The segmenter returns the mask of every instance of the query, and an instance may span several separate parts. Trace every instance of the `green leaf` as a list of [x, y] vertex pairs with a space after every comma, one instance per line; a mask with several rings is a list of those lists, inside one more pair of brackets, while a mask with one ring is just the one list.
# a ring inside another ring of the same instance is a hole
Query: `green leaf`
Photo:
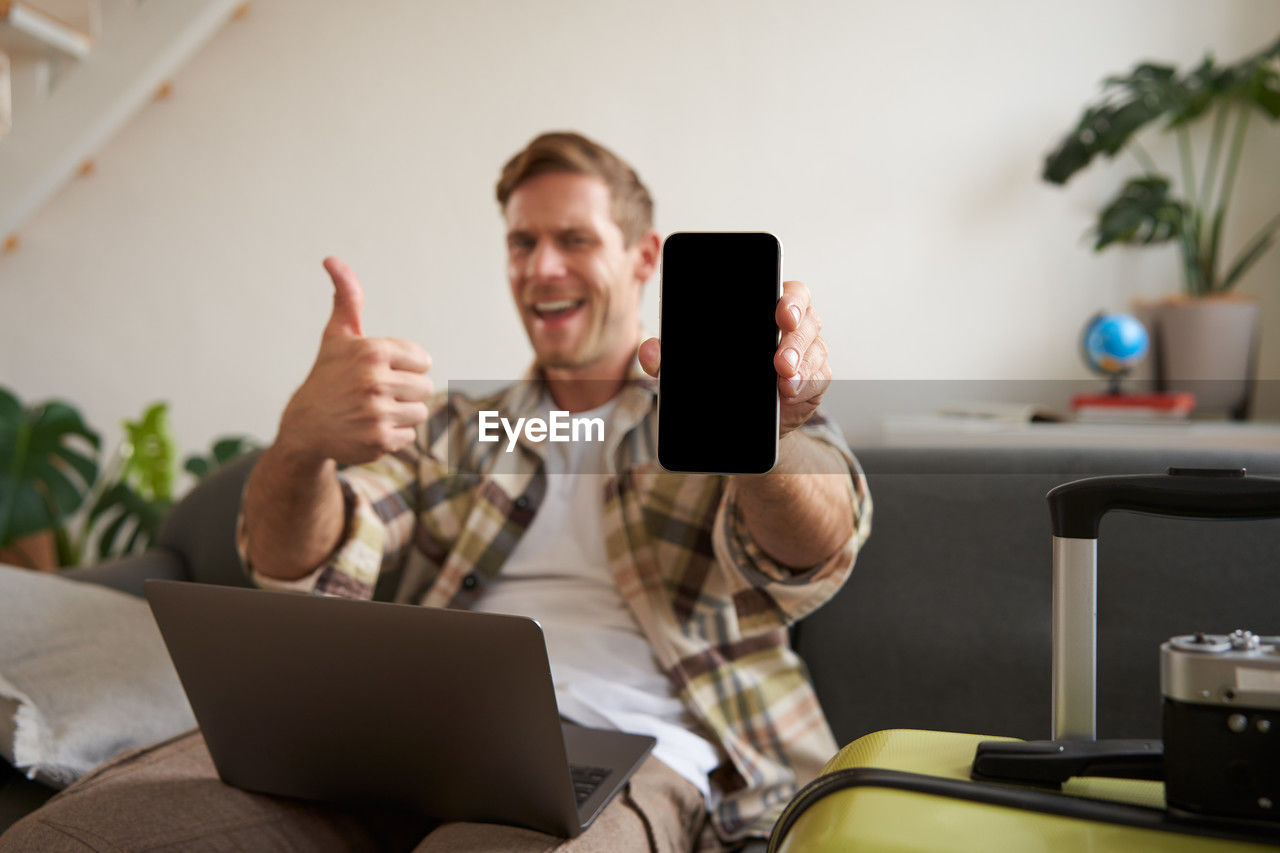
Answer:
[[58, 566], [73, 566], [79, 564], [81, 556], [70, 534], [65, 525], [59, 525], [55, 530], [55, 538]]
[[201, 480], [209, 473], [210, 469], [209, 461], [205, 458], [193, 455], [187, 458], [184, 463], [184, 469], [196, 477], [197, 480]]
[[172, 499], [174, 482], [176, 475], [176, 442], [168, 424], [168, 403], [158, 402], [148, 407], [139, 421], [125, 421], [126, 443], [124, 449], [124, 467], [120, 478], [146, 500], [168, 501]]
[[1246, 89], [1245, 97], [1254, 104], [1271, 119], [1280, 118], [1280, 58], [1274, 57], [1267, 61], [1259, 61], [1253, 71]]
[[[164, 516], [172, 504], [170, 500], [147, 499], [124, 482], [118, 482], [105, 490], [91, 509], [87, 523], [91, 535], [97, 535], [97, 555], [102, 559], [122, 556], [148, 547], [154, 540]], [[121, 533], [129, 530], [129, 537], [121, 545]]]
[[1203, 279], [1207, 284], [1207, 289], [1211, 291], [1215, 289], [1215, 281], [1220, 245], [1222, 224], [1226, 208], [1219, 208], [1215, 215], [1211, 230], [1206, 256], [1202, 263]]
[[72, 512], [79, 506], [83, 499], [83, 492], [78, 489], [77, 485], [59, 470], [56, 466], [50, 465], [44, 472], [45, 483], [42, 491], [46, 501], [60, 517], [64, 517]]
[[1252, 104], [1272, 119], [1280, 118], [1280, 37], [1273, 44], [1253, 55], [1247, 57], [1225, 70], [1223, 90], [1230, 98]]
[[57, 514], [51, 508], [40, 491], [33, 489], [18, 492], [14, 495], [9, 514], [7, 530], [3, 544], [6, 545], [31, 534], [54, 527], [59, 521]]
[[1157, 176], [1130, 180], [1111, 203], [1100, 213], [1094, 250], [1099, 251], [1112, 243], [1141, 244], [1159, 243], [1182, 237], [1189, 222], [1186, 205], [1169, 195], [1169, 180]]
[[80, 480], [87, 483], [93, 482], [98, 472], [96, 461], [87, 457], [68, 446], [62, 445], [54, 448], [51, 452], [67, 466], [73, 469]]
[[1136, 66], [1126, 77], [1106, 77], [1101, 98], [1088, 106], [1074, 127], [1044, 161], [1043, 178], [1052, 183], [1064, 183], [1099, 154], [1113, 156], [1125, 146], [1135, 133], [1168, 111], [1180, 108], [1188, 97], [1175, 75], [1176, 69], [1165, 65], [1142, 63]]
[[214, 442], [208, 455], [204, 456], [193, 454], [185, 460], [184, 469], [200, 479], [215, 471], [230, 461], [242, 455], [258, 450], [261, 446], [254, 440], [246, 436], [231, 436], [219, 439]]
[[1275, 240], [1276, 229], [1274, 228], [1262, 234], [1241, 252], [1232, 266], [1223, 279], [1220, 290], [1226, 291], [1233, 287], [1236, 282], [1271, 246]]
[[219, 466], [223, 465], [237, 457], [256, 450], [260, 449], [260, 445], [254, 440], [246, 436], [236, 436], [219, 439], [213, 446], [213, 454]]
[[1139, 63], [1127, 74], [1106, 77], [1101, 97], [1086, 107], [1077, 123], [1046, 158], [1041, 177], [1052, 183], [1062, 184], [1099, 154], [1113, 156], [1124, 148], [1137, 132], [1159, 117], [1167, 115], [1166, 131], [1197, 121], [1218, 101], [1244, 101], [1252, 104], [1272, 118], [1280, 118], [1280, 38], [1272, 45], [1230, 66], [1221, 67], [1208, 55], [1193, 69], [1180, 77], [1173, 66], [1150, 63]]
[[109, 558], [113, 553], [115, 548], [115, 541], [120, 531], [130, 517], [128, 511], [120, 511], [106, 516], [110, 520], [98, 535], [98, 558], [101, 560]]
[[1230, 86], [1230, 72], [1216, 66], [1211, 56], [1206, 56], [1199, 65], [1178, 82], [1177, 104], [1171, 109], [1170, 119], [1164, 128], [1171, 130], [1190, 123], [1201, 117], [1210, 107]]
[[[0, 388], [0, 547], [26, 535], [57, 526], [81, 505], [98, 473], [97, 456], [100, 438], [86, 426], [78, 411], [65, 403], [54, 401], [26, 409], [11, 392]], [[82, 452], [81, 447], [91, 449], [92, 457]]]
[[23, 408], [15, 396], [5, 388], [0, 387], [0, 433], [10, 428], [16, 417], [22, 413]]
[[147, 529], [143, 525], [139, 524], [133, 530], [132, 534], [122, 550], [122, 553], [134, 553], [140, 550], [144, 550], [154, 538], [154, 533], [148, 535]]

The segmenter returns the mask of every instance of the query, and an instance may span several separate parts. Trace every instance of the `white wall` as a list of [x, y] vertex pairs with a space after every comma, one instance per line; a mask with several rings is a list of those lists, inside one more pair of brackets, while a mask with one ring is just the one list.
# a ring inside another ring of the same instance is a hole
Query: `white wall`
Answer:
[[[117, 422], [155, 399], [168, 399], [183, 450], [203, 449], [214, 435], [244, 431], [269, 440], [282, 406], [308, 369], [331, 301], [320, 258], [334, 252], [351, 263], [366, 284], [366, 333], [414, 338], [433, 352], [438, 387], [451, 378], [516, 378], [530, 355], [505, 289], [501, 224], [491, 190], [501, 162], [540, 130], [574, 128], [597, 138], [633, 162], [656, 195], [659, 229], [764, 227], [782, 236], [788, 275], [808, 282], [822, 311], [837, 378], [1054, 379], [1086, 376], [1075, 351], [1080, 325], [1094, 311], [1177, 289], [1175, 249], [1091, 253], [1082, 239], [1098, 208], [1132, 171], [1131, 165], [1097, 164], [1063, 191], [1038, 180], [1042, 158], [1095, 95], [1101, 78], [1147, 58], [1192, 63], [1207, 49], [1229, 62], [1280, 35], [1280, 4], [1270, 0], [1079, 0], [1073, 3], [922, 0], [914, 2], [471, 2], [258, 0], [244, 19], [230, 23], [176, 76], [174, 97], [145, 107], [97, 156], [97, 174], [68, 184], [23, 230], [21, 250], [0, 258], [0, 380], [29, 402], [58, 395], [73, 400], [113, 440]], [[1226, 243], [1238, 246], [1280, 201], [1280, 128], [1253, 121]], [[1262, 376], [1280, 379], [1280, 249], [1256, 268], [1242, 289], [1263, 298], [1267, 328]], [[1150, 147], [1172, 169], [1174, 149], [1156, 138]], [[649, 287], [645, 322], [656, 329], [656, 287]]]

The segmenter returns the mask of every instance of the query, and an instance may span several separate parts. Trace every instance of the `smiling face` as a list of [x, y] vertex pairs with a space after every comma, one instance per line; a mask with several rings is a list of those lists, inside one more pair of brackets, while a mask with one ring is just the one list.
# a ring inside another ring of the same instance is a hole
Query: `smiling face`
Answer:
[[515, 303], [540, 367], [560, 375], [588, 375], [620, 364], [624, 372], [638, 343], [638, 315], [642, 287], [656, 265], [658, 242], [656, 231], [647, 234], [628, 249], [620, 228], [611, 216], [609, 187], [597, 176], [567, 172], [554, 172], [537, 176], [520, 184], [511, 194], [504, 209], [507, 231], [508, 278]]

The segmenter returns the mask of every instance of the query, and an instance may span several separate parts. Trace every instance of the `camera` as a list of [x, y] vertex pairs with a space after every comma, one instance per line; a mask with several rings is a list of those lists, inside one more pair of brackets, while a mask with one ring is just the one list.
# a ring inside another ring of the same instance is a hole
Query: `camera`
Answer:
[[1215, 816], [1280, 822], [1280, 636], [1259, 636], [1250, 631], [1238, 630], [1228, 635], [1202, 633], [1174, 637], [1161, 645], [1161, 676], [1166, 803], [1171, 812], [1186, 812], [1190, 816]]

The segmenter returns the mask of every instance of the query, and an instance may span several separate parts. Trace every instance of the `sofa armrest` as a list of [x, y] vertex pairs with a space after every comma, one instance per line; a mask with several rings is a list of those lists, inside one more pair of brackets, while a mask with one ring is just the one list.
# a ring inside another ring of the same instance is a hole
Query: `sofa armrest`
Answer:
[[179, 557], [166, 549], [152, 548], [144, 553], [131, 555], [104, 563], [65, 570], [61, 574], [69, 579], [96, 583], [143, 598], [143, 581], [153, 578], [175, 580], [189, 580], [185, 566]]

